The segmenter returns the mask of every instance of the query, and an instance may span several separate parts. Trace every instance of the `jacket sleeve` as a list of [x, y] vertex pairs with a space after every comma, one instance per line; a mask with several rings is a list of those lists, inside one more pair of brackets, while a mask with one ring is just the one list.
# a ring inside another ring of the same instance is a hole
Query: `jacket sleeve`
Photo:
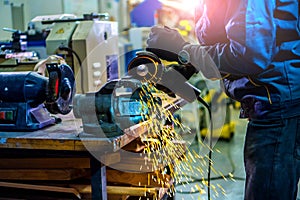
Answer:
[[[214, 24], [220, 24], [220, 22], [214, 22], [213, 14], [209, 13], [213, 6], [218, 6], [217, 0], [211, 0], [210, 2], [215, 1], [205, 8], [209, 14], [201, 13], [206, 19], [206, 24], [204, 28], [201, 23], [196, 25], [196, 32], [200, 44], [189, 44], [184, 46], [184, 49], [189, 51], [191, 63], [208, 78], [221, 78], [218, 74], [225, 75], [230, 75], [239, 77], [258, 74], [267, 69], [270, 64], [276, 48], [276, 29], [272, 18], [275, 5], [273, 0], [252, 1], [250, 0], [228, 0], [226, 6], [222, 23], [224, 24], [224, 33], [227, 40], [218, 41], [216, 38], [215, 41], [209, 41], [201, 40], [203, 35], [212, 37], [221, 33], [214, 28], [213, 29]], [[217, 9], [214, 9], [216, 13], [217, 15]], [[217, 20], [221, 20], [219, 16]], [[220, 39], [220, 36], [215, 37]]]

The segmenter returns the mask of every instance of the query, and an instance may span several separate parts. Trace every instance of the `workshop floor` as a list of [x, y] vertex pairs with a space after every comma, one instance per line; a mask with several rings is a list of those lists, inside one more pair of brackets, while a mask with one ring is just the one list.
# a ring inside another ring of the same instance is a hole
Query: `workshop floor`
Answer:
[[[216, 187], [221, 186], [224, 190], [225, 194], [226, 195], [222, 194], [221, 188], [217, 190], [218, 194], [212, 190], [211, 193], [211, 198], [215, 200], [243, 200], [244, 180], [245, 176], [243, 162], [243, 148], [245, 132], [245, 129], [247, 121], [243, 120], [237, 118], [238, 114], [238, 110], [232, 109], [231, 116], [231, 120], [235, 122], [235, 133], [232, 139], [229, 141], [218, 140], [214, 147], [214, 153], [212, 154], [213, 166], [216, 171], [219, 171], [225, 176], [232, 172], [234, 179], [236, 180], [219, 178], [211, 180], [211, 185]], [[196, 190], [196, 185], [202, 185], [201, 182], [196, 181], [186, 185], [182, 186], [182, 185], [177, 186], [176, 189], [175, 199], [178, 200], [188, 199], [203, 200], [207, 199], [207, 194], [200, 194], [198, 190]], [[197, 151], [200, 147], [195, 143], [189, 147]], [[210, 177], [216, 177], [214, 174]], [[197, 163], [194, 164], [197, 166]], [[203, 168], [207, 169], [206, 167]]]
[[[211, 199], [216, 200], [242, 200], [244, 192], [245, 176], [243, 161], [243, 149], [247, 120], [238, 119], [238, 110], [232, 108], [231, 118], [236, 124], [235, 132], [234, 136], [230, 142], [226, 141], [218, 140], [214, 148], [214, 153], [212, 154], [213, 166], [217, 171], [221, 171], [224, 176], [228, 175], [228, 173], [232, 173], [235, 180], [219, 178], [211, 180], [211, 185], [216, 187], [221, 186], [224, 190], [225, 194], [222, 194], [220, 189], [217, 190], [218, 194], [212, 190], [211, 193]], [[177, 193], [175, 195], [175, 200], [207, 200], [207, 194], [200, 194], [196, 186], [202, 186], [201, 182], [196, 181], [184, 186], [180, 185], [176, 186]], [[199, 149], [197, 145], [191, 145], [190, 149], [191, 148], [196, 150]], [[300, 200], [300, 192], [298, 193], [297, 200]], [[300, 185], [298, 191], [300, 191]], [[197, 166], [197, 163], [194, 164]]]

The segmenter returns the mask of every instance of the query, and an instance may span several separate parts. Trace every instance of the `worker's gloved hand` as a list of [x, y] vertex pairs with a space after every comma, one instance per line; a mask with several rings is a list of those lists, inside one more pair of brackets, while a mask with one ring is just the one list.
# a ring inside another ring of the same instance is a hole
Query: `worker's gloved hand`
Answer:
[[147, 45], [146, 50], [151, 52], [155, 54], [160, 58], [164, 60], [173, 61], [178, 61], [178, 54], [188, 42], [185, 41], [177, 30], [166, 27], [163, 27], [155, 26], [151, 28], [151, 31], [147, 40]]
[[189, 64], [185, 65], [177, 64], [172, 64], [167, 66], [175, 70], [181, 74], [181, 75], [185, 77], [186, 80], [188, 80], [195, 74], [199, 72], [197, 70], [193, 65]]

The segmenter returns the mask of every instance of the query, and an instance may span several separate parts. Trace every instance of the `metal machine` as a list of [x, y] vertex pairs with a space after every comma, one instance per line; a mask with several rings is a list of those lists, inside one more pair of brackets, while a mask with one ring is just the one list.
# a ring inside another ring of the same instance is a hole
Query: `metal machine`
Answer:
[[46, 48], [48, 54], [59, 54], [71, 56], [71, 60], [68, 61], [73, 63], [76, 81], [77, 83], [76, 87], [77, 93], [93, 92], [99, 90], [100, 87], [110, 80], [118, 78], [120, 71], [118, 67], [118, 56], [119, 52], [118, 41], [118, 26], [117, 22], [98, 20], [93, 20], [93, 18], [89, 18], [85, 19], [57, 20], [55, 24], [54, 24], [50, 33], [46, 40]]
[[75, 80], [72, 69], [67, 64], [59, 65], [56, 63], [50, 63], [46, 65], [49, 76], [49, 78], [32, 71], [28, 72], [0, 72], [0, 130], [2, 131], [6, 130], [15, 131], [33, 131], [56, 123], [56, 118], [50, 114], [68, 114], [72, 109], [71, 105], [75, 91]]
[[118, 57], [119, 56], [118, 35], [118, 26], [117, 22], [105, 21], [80, 21], [77, 26], [71, 38], [72, 47], [72, 51], [77, 54], [78, 57], [73, 56], [74, 69], [76, 76], [77, 87], [76, 89], [77, 93], [81, 93], [92, 92], [98, 91], [106, 82], [116, 79], [120, 77], [120, 73]]
[[[114, 80], [107, 83], [97, 92], [85, 94], [77, 94], [74, 99], [74, 115], [79, 118], [82, 118], [84, 132], [92, 134], [101, 137], [112, 137], [122, 135], [124, 130], [142, 121], [142, 114], [149, 112], [145, 105], [150, 101], [150, 93], [146, 93], [141, 82], [139, 80], [128, 77], [118, 80]], [[145, 102], [142, 104], [139, 102]]]
[[[143, 121], [142, 116], [152, 111], [147, 106], [149, 101], [156, 101], [159, 105], [161, 101], [159, 97], [154, 97], [151, 92], [144, 92], [148, 90], [143, 89], [145, 83], [151, 82], [157, 89], [162, 91], [172, 98], [179, 96], [178, 101], [171, 105], [166, 105], [166, 109], [174, 112], [180, 107], [199, 98], [200, 91], [185, 81], [188, 80], [182, 75], [180, 70], [173, 67], [167, 68], [163, 66], [157, 56], [149, 52], [141, 51], [136, 54], [137, 56], [128, 64], [128, 76], [121, 79], [112, 80], [106, 84], [97, 92], [85, 94], [77, 94], [74, 99], [74, 113], [76, 118], [82, 118], [84, 132], [103, 137], [112, 137], [121, 135], [128, 130]], [[195, 71], [192, 70], [187, 76], [191, 76]]]
[[77, 93], [93, 92], [97, 90], [108, 81], [119, 77], [118, 60], [119, 49], [118, 44], [118, 23], [116, 22], [108, 21], [109, 15], [106, 13], [98, 14], [87, 14], [80, 18], [45, 20], [40, 23], [45, 24], [52, 24], [51, 30], [46, 40], [46, 47], [48, 55], [55, 54], [63, 55], [66, 58], [67, 62], [73, 63], [76, 82], [76, 89]]
[[[52, 16], [43, 16], [37, 17], [30, 22], [30, 27], [34, 27], [25, 32], [21, 32], [17, 30], [5, 29], [8, 31], [13, 31], [13, 40], [11, 45], [6, 45], [5, 49], [13, 49], [18, 52], [27, 48], [27, 50], [37, 50], [36, 63], [38, 62], [38, 59], [46, 59], [48, 56], [56, 54], [64, 58], [68, 64], [70, 62], [74, 71], [76, 82], [76, 89], [77, 93], [95, 92], [108, 81], [118, 78], [120, 76], [119, 61], [118, 22], [108, 21], [108, 13], [99, 14], [86, 14], [82, 19], [72, 15]], [[35, 29], [35, 34], [28, 34]], [[3, 57], [8, 53], [3, 51]], [[8, 65], [6, 59], [3, 65]], [[17, 62], [12, 63], [17, 66]], [[21, 67], [18, 71], [22, 71]], [[1, 59], [1, 51], [0, 56]]]

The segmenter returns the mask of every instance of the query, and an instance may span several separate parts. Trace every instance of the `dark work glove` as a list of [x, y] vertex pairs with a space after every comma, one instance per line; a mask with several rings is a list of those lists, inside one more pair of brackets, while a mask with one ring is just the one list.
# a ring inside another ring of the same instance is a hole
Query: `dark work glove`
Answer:
[[147, 45], [146, 50], [151, 52], [157, 55], [159, 58], [170, 61], [178, 61], [178, 54], [182, 49], [188, 42], [185, 41], [177, 30], [166, 27], [161, 27], [155, 26], [151, 28], [151, 31], [147, 40]]
[[195, 73], [199, 73], [198, 72], [194, 66], [190, 64], [185, 65], [177, 64], [170, 64], [172, 65], [168, 65], [168, 67], [172, 68], [178, 72], [183, 76], [184, 76], [186, 80], [189, 80]]

